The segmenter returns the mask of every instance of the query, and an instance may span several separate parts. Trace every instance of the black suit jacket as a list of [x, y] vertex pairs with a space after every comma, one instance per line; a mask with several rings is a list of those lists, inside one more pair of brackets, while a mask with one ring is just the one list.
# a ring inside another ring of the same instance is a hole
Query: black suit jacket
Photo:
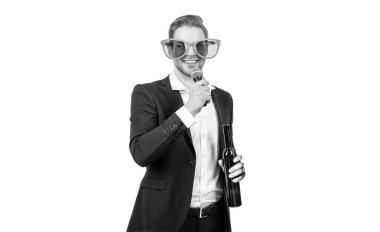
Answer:
[[[132, 93], [131, 112], [130, 150], [134, 160], [139, 165], [146, 168], [146, 173], [142, 179], [127, 231], [130, 232], [134, 231], [145, 232], [178, 231], [185, 220], [190, 206], [194, 177], [196, 157], [194, 148], [192, 143], [190, 131], [175, 113], [183, 104], [179, 91], [172, 90], [168, 76], [161, 80], [146, 84], [136, 85]], [[222, 124], [232, 124], [233, 104], [231, 95], [222, 89], [216, 88], [211, 93], [216, 110], [219, 128], [218, 153], [220, 158], [224, 144], [221, 127]], [[226, 204], [228, 214], [227, 229], [231, 232], [229, 210]], [[220, 181], [224, 184], [224, 173], [220, 174]]]

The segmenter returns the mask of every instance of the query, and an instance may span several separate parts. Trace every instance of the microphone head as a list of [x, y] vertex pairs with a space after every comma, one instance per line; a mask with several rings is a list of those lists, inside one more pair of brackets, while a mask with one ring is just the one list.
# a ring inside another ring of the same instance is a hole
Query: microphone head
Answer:
[[194, 70], [191, 72], [191, 77], [194, 81], [195, 82], [202, 80], [203, 76], [203, 74], [202, 70], [198, 69]]

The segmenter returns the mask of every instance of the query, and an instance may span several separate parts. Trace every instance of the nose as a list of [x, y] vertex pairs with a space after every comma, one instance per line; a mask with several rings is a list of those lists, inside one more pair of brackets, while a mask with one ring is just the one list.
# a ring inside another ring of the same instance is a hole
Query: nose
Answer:
[[190, 46], [188, 50], [187, 55], [196, 55], [195, 51], [194, 50], [193, 46]]

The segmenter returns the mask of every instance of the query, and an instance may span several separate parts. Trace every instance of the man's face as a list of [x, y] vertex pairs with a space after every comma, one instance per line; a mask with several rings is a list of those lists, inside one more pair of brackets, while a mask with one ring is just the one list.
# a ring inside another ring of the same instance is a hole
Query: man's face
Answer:
[[[179, 59], [174, 59], [173, 58], [175, 67], [178, 71], [187, 76], [190, 76], [191, 72], [196, 69], [202, 69], [205, 63], [205, 59], [202, 58], [198, 56], [197, 55], [194, 50], [191, 46], [185, 56]], [[191, 43], [201, 40], [206, 39], [202, 29], [195, 27], [184, 26], [177, 29], [174, 34], [173, 39], [184, 41]]]

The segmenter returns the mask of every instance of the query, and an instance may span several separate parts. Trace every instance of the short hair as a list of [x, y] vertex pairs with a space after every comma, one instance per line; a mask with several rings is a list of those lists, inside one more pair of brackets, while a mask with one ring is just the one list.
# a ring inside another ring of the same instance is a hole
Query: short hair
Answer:
[[206, 28], [203, 24], [203, 21], [201, 17], [196, 15], [187, 15], [179, 17], [178, 18], [174, 20], [174, 22], [170, 25], [169, 32], [169, 39], [173, 38], [174, 36], [175, 31], [179, 28], [183, 26], [196, 27], [200, 28], [203, 32], [206, 38], [208, 38], [208, 32]]

